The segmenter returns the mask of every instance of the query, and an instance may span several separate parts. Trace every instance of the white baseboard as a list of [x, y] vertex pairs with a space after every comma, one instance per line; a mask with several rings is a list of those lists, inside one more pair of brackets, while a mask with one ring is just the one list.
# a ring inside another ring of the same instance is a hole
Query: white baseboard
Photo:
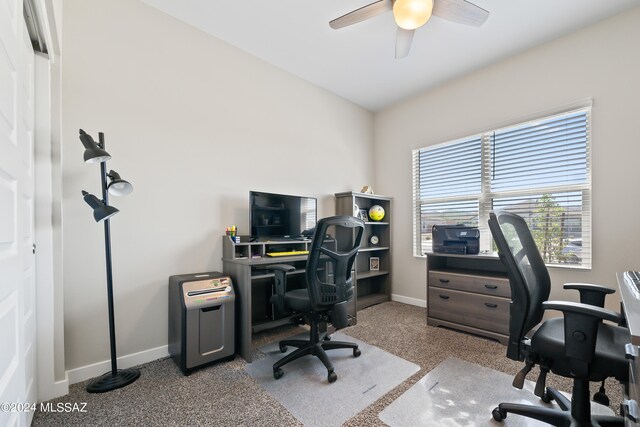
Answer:
[[[118, 369], [126, 369], [162, 358], [169, 356], [168, 349], [168, 345], [159, 347], [120, 357], [117, 358]], [[67, 371], [67, 377], [69, 385], [90, 379], [105, 374], [111, 370], [111, 360], [102, 361], [97, 363], [72, 369]]]
[[51, 384], [44, 385], [39, 382], [38, 385], [38, 402], [43, 402], [59, 397], [67, 395], [69, 392], [69, 385], [68, 376], [63, 380], [57, 381]]
[[391, 296], [391, 300], [407, 304], [421, 307], [426, 308], [426, 300], [408, 297], [402, 295], [392, 294]]

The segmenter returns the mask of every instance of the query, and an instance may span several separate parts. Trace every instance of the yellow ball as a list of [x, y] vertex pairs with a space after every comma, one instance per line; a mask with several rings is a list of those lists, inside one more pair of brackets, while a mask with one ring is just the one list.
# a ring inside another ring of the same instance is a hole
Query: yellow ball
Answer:
[[373, 205], [369, 210], [369, 216], [371, 220], [375, 221], [379, 221], [383, 219], [385, 215], [385, 210], [379, 205]]

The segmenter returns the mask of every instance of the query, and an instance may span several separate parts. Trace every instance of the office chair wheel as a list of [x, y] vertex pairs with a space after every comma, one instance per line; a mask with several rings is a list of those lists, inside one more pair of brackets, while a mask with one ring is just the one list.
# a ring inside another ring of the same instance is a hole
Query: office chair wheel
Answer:
[[361, 353], [360, 349], [356, 348], [354, 349], [353, 350], [353, 357], [356, 358], [360, 356], [361, 354]]
[[327, 335], [323, 338], [325, 342], [326, 341], [330, 341], [331, 339], [332, 338], [328, 335]]
[[331, 383], [335, 382], [337, 379], [337, 374], [334, 372], [329, 372], [328, 375], [328, 382]]
[[287, 350], [287, 346], [285, 345], [279, 345], [279, 349], [281, 353], [285, 353]]
[[496, 407], [492, 412], [493, 419], [496, 421], [500, 422], [504, 420], [507, 416], [507, 415], [506, 411], [502, 410], [501, 411], [499, 407]]
[[282, 369], [281, 368], [277, 368], [273, 370], [273, 373], [274, 379], [278, 380], [279, 379], [283, 376], [284, 373]]
[[553, 397], [551, 393], [549, 393], [548, 389], [545, 389], [545, 391], [541, 397], [542, 402], [546, 403], [547, 404], [551, 403], [553, 401]]
[[603, 392], [599, 391], [600, 392], [595, 393], [593, 397], [593, 401], [597, 403], [605, 406], [609, 406], [610, 402], [610, 401], [607, 395]]

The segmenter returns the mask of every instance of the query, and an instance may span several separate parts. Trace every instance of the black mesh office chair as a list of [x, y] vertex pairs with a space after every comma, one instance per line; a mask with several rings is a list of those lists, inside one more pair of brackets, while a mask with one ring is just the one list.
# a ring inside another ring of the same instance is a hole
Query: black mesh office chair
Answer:
[[[611, 289], [596, 285], [574, 283], [565, 285], [564, 289], [574, 289], [580, 292], [580, 303], [571, 302], [547, 301], [551, 284], [547, 269], [526, 223], [520, 216], [506, 212], [490, 213], [489, 226], [508, 274], [511, 288], [510, 324], [507, 357], [514, 360], [525, 361], [526, 365], [513, 381], [514, 387], [522, 388], [526, 375], [535, 364], [540, 365], [541, 373], [534, 391], [545, 402], [556, 401], [561, 410], [538, 406], [508, 403], [501, 403], [492, 413], [495, 420], [500, 421], [512, 413], [535, 419], [557, 426], [611, 426], [624, 424], [623, 417], [590, 415], [589, 381], [602, 381], [611, 376], [622, 382], [628, 382], [628, 362], [625, 358], [625, 345], [628, 340], [628, 331], [622, 327], [602, 321], [620, 322], [620, 315], [604, 308], [605, 295], [615, 291]], [[545, 377], [549, 370], [555, 374], [574, 379], [571, 402], [552, 387], [545, 387]], [[544, 310], [560, 310], [564, 315], [544, 321], [536, 331], [531, 331], [542, 319]]]
[[285, 356], [273, 365], [273, 375], [276, 380], [283, 376], [282, 366], [303, 356], [310, 355], [318, 357], [327, 369], [329, 383], [336, 381], [337, 376], [325, 350], [344, 348], [353, 349], [353, 357], [359, 357], [361, 353], [356, 343], [332, 341], [325, 331], [327, 322], [331, 322], [337, 329], [347, 326], [346, 302], [352, 298], [354, 290], [353, 285], [352, 269], [361, 241], [365, 223], [351, 216], [337, 216], [318, 220], [306, 267], [306, 280], [307, 288], [287, 290], [286, 273], [295, 270], [291, 265], [274, 265], [267, 267], [275, 272], [275, 284], [276, 292], [271, 301], [278, 312], [285, 313], [292, 311], [304, 314], [311, 325], [309, 340], [284, 340], [279, 343], [281, 352], [285, 352], [288, 346], [298, 347], [295, 351]]

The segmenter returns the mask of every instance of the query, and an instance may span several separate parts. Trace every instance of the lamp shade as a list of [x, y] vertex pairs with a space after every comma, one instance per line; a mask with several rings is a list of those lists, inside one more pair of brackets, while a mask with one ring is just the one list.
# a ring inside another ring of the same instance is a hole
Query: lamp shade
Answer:
[[397, 25], [402, 28], [408, 30], [413, 30], [418, 28], [425, 24], [429, 20], [432, 15], [433, 5], [433, 0], [396, 0], [393, 5], [393, 14]]
[[87, 163], [98, 163], [106, 161], [110, 159], [111, 157], [108, 152], [107, 152], [96, 143], [91, 136], [80, 129], [80, 139], [82, 143], [85, 148], [84, 157], [84, 161]]
[[107, 175], [111, 180], [107, 187], [110, 194], [117, 196], [125, 196], [129, 194], [133, 191], [133, 186], [127, 181], [122, 179], [118, 173], [112, 170], [107, 174]]
[[93, 210], [93, 215], [96, 222], [99, 222], [109, 218], [120, 211], [114, 207], [105, 204], [95, 196], [85, 191], [82, 191], [82, 194], [85, 201]]

